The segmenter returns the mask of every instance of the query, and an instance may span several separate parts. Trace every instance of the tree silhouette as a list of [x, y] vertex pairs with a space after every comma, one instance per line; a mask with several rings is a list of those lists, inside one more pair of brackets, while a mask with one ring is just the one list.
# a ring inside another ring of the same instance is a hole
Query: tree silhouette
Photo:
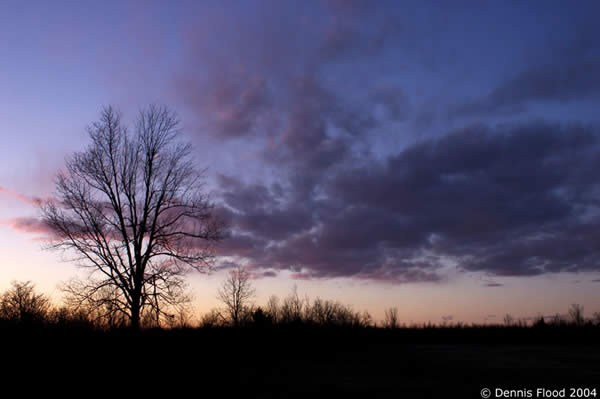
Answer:
[[285, 324], [301, 324], [303, 320], [304, 312], [306, 309], [307, 301], [300, 298], [297, 291], [297, 287], [298, 286], [294, 285], [291, 292], [288, 296], [284, 298], [283, 302], [279, 310], [281, 322]]
[[395, 329], [399, 327], [398, 315], [398, 311], [397, 307], [393, 307], [385, 309], [384, 316], [384, 327], [391, 329]]
[[263, 311], [262, 307], [257, 307], [252, 313], [252, 321], [254, 326], [261, 327], [267, 326], [272, 324], [274, 322], [273, 321], [269, 314]]
[[80, 265], [91, 270], [87, 282], [74, 288], [80, 299], [97, 299], [112, 311], [126, 315], [132, 327], [138, 330], [143, 312], [151, 312], [157, 317], [171, 317], [168, 308], [179, 301], [184, 284], [183, 275], [193, 269], [201, 271], [210, 268], [213, 258], [212, 243], [223, 238], [223, 226], [214, 215], [214, 209], [203, 189], [204, 171], [196, 168], [192, 159], [191, 145], [178, 142], [179, 124], [176, 114], [164, 107], [151, 106], [139, 113], [132, 135], [122, 122], [120, 113], [109, 106], [102, 111], [100, 120], [87, 128], [91, 143], [86, 150], [73, 154], [66, 162], [66, 171], [59, 173], [56, 183], [56, 200], [42, 204], [42, 217], [53, 233], [50, 248], [62, 250]]
[[278, 323], [280, 320], [280, 307], [279, 302], [280, 302], [279, 298], [275, 295], [271, 295], [269, 298], [267, 303], [265, 307], [265, 310], [268, 315], [274, 323]]
[[571, 321], [574, 325], [578, 326], [582, 326], [584, 323], [584, 319], [583, 312], [584, 308], [582, 305], [578, 304], [572, 304], [569, 309], [568, 313]]
[[226, 310], [233, 325], [237, 327], [244, 318], [248, 310], [249, 301], [254, 297], [255, 291], [252, 287], [250, 281], [250, 274], [243, 267], [238, 267], [230, 272], [227, 279], [223, 283], [221, 287], [218, 291], [217, 298], [225, 304]]
[[13, 281], [10, 289], [3, 293], [0, 299], [0, 317], [4, 319], [27, 324], [34, 322], [41, 322], [45, 320], [50, 308], [50, 301], [44, 294], [36, 294], [34, 284], [30, 281], [23, 282]]

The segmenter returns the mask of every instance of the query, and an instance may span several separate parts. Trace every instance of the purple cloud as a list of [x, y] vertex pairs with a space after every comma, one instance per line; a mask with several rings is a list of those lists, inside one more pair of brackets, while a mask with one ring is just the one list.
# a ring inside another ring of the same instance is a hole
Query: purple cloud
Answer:
[[46, 240], [54, 236], [54, 232], [41, 220], [39, 218], [31, 217], [17, 217], [15, 218], [0, 220], [0, 224], [1, 223], [10, 227], [14, 230], [18, 232], [29, 234], [34, 234], [43, 236], [43, 239]]
[[[448, 68], [452, 73], [469, 75], [476, 68], [456, 69], [461, 54], [473, 57], [455, 46], [476, 34], [476, 27], [458, 35], [454, 25], [463, 23], [465, 4], [422, 16], [419, 7], [408, 7], [405, 14], [394, 6], [378, 7], [362, 1], [332, 1], [291, 11], [277, 2], [267, 9], [262, 7], [248, 14], [243, 6], [226, 14], [214, 10], [189, 27], [185, 47], [186, 66], [178, 75], [177, 91], [200, 126], [225, 147], [239, 145], [261, 172], [254, 174], [244, 170], [222, 170], [216, 181], [220, 211], [231, 225], [231, 236], [221, 247], [221, 254], [244, 258], [255, 270], [290, 270], [296, 278], [354, 277], [394, 282], [441, 281], [447, 266], [456, 265], [460, 270], [486, 272], [492, 275], [523, 275], [600, 269], [600, 254], [592, 243], [598, 239], [597, 184], [595, 180], [600, 145], [597, 126], [528, 121], [499, 124], [486, 120], [466, 126], [450, 126], [418, 139], [410, 129], [415, 126], [433, 130], [442, 114], [452, 115], [451, 101], [420, 94], [428, 89], [423, 72]], [[511, 113], [532, 101], [583, 99], [596, 94], [595, 78], [587, 73], [597, 57], [582, 43], [571, 57], [562, 57], [561, 63], [527, 63], [502, 82], [465, 114], [488, 115], [507, 108]], [[491, 7], [480, 7], [472, 12], [485, 14]], [[474, 41], [477, 50], [486, 50], [481, 43]], [[555, 82], [556, 73], [567, 78]]]
[[422, 141], [383, 161], [365, 161], [360, 166], [341, 169], [315, 177], [309, 163], [303, 172], [296, 171], [297, 176], [309, 175], [313, 187], [307, 192], [292, 184], [278, 197], [269, 187], [259, 184], [247, 185], [233, 178], [221, 179], [225, 204], [233, 209], [231, 221], [234, 229], [249, 245], [240, 254], [265, 267], [293, 270], [298, 278], [312, 278], [346, 276], [394, 281], [436, 281], [442, 278], [438, 273], [446, 260], [454, 260], [463, 270], [482, 271], [497, 275], [530, 275], [552, 272], [600, 269], [600, 254], [592, 243], [600, 239], [595, 194], [599, 188], [593, 171], [597, 169], [600, 141], [596, 128], [538, 123], [493, 129], [479, 126], [454, 131], [440, 138]]

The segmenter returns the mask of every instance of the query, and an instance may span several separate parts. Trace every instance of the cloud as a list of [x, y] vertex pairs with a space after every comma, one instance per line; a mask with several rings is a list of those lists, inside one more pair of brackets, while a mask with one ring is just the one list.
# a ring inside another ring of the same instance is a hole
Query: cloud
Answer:
[[[333, 126], [350, 135], [363, 134], [377, 124], [372, 113], [379, 104], [386, 108], [385, 117], [391, 119], [406, 118], [407, 95], [394, 83], [382, 86], [369, 76], [367, 82], [356, 75], [355, 68], [341, 62], [352, 59], [352, 66], [367, 65], [393, 50], [393, 46], [382, 45], [399, 34], [395, 30], [398, 21], [379, 7], [366, 3], [342, 2], [316, 3], [290, 9], [289, 5], [275, 2], [266, 7], [253, 7], [251, 14], [242, 6], [227, 13], [206, 10], [200, 24], [196, 19], [188, 25], [185, 46], [186, 67], [177, 73], [175, 88], [177, 94], [202, 122], [205, 131], [224, 140], [248, 138], [272, 141], [274, 145], [283, 145], [293, 150], [302, 145], [321, 140], [322, 131]], [[355, 96], [347, 96], [347, 90], [338, 91], [338, 79], [349, 85], [372, 85], [373, 89]], [[306, 140], [298, 141], [298, 136], [307, 136]], [[213, 41], [218, 36], [218, 45]]]
[[[233, 74], [218, 73], [218, 82], [213, 85], [201, 85], [197, 83], [192, 83], [193, 87], [185, 90], [187, 100], [202, 114], [210, 117], [214, 133], [229, 138], [239, 138], [243, 136], [253, 134], [255, 127], [261, 123], [263, 115], [268, 109], [270, 98], [269, 89], [264, 78], [256, 76], [251, 76], [240, 73], [238, 79], [232, 78]], [[196, 93], [204, 93], [199, 95]]]
[[498, 114], [511, 115], [525, 112], [531, 103], [565, 103], [575, 101], [582, 101], [600, 98], [600, 75], [596, 72], [600, 67], [600, 53], [594, 39], [599, 33], [597, 27], [586, 26], [576, 28], [576, 34], [563, 42], [551, 45], [544, 49], [543, 54], [522, 67], [520, 71], [503, 81], [488, 94], [482, 97], [466, 101], [453, 107], [450, 112], [451, 116], [487, 115]]
[[[595, 181], [599, 143], [596, 127], [535, 122], [491, 126], [486, 121], [414, 140], [406, 121], [432, 131], [449, 102], [424, 81], [432, 69], [449, 66], [437, 79], [469, 73], [475, 60], [467, 51], [453, 54], [457, 43], [470, 43], [477, 52], [487, 45], [471, 40], [477, 26], [466, 32], [455, 30], [473, 4], [422, 11], [420, 7], [373, 6], [371, 1], [330, 1], [292, 9], [280, 2], [248, 12], [243, 6], [227, 11], [209, 10], [188, 26], [184, 48], [185, 67], [177, 73], [176, 90], [199, 125], [197, 131], [208, 132], [225, 150], [243, 148], [245, 164], [237, 170], [222, 168], [214, 189], [222, 214], [231, 227], [231, 237], [220, 245], [221, 254], [243, 258], [254, 270], [288, 270], [297, 278], [349, 277], [393, 282], [442, 281], [447, 267], [499, 275], [523, 275], [600, 269], [599, 258], [591, 243], [598, 239], [597, 185]], [[484, 97], [449, 112], [480, 116], [508, 112], [514, 115], [533, 101], [568, 101], [596, 94], [595, 78], [586, 72], [598, 61], [588, 42], [580, 41], [569, 57], [541, 59], [521, 66]], [[481, 7], [474, 11], [489, 19], [495, 7]], [[457, 68], [462, 53], [468, 58]], [[402, 145], [386, 145], [395, 140]]]
[[379, 87], [372, 90], [372, 98], [375, 103], [381, 105], [389, 119], [395, 121], [402, 121], [407, 119], [411, 110], [411, 105], [408, 97], [403, 90], [397, 87]]
[[48, 237], [53, 236], [54, 233], [41, 219], [33, 217], [15, 217], [17, 218], [5, 219], [0, 222], [1, 223], [10, 227], [14, 230], [18, 232], [29, 234], [34, 234], [43, 235], [44, 237]]
[[598, 165], [598, 130], [577, 126], [563, 126], [555, 124], [537, 123], [494, 129], [478, 126], [455, 131], [446, 136], [417, 144], [371, 169], [351, 170], [337, 177], [331, 186], [332, 195], [343, 196], [348, 202], [384, 211], [400, 230], [381, 229], [390, 232], [385, 241], [401, 248], [421, 247], [429, 248], [438, 254], [456, 259], [465, 269], [488, 271], [501, 275], [536, 274], [552, 271], [593, 269], [598, 267], [597, 252], [587, 245], [596, 238], [597, 213], [596, 196], [598, 187], [592, 172]]
[[[482, 271], [495, 275], [532, 275], [565, 271], [600, 270], [600, 253], [593, 244], [600, 239], [600, 214], [596, 198], [600, 188], [595, 177], [599, 162], [600, 141], [597, 128], [539, 122], [529, 124], [497, 127], [475, 126], [457, 130], [439, 138], [421, 141], [382, 161], [367, 160], [353, 168], [344, 168], [315, 179], [310, 194], [291, 184], [279, 198], [268, 185], [247, 185], [234, 179], [223, 181], [224, 199], [235, 211], [232, 216], [233, 227], [250, 246], [240, 246], [238, 253], [265, 267], [292, 270], [300, 279], [345, 276], [395, 282], [436, 281], [443, 279], [440, 270], [451, 261], [463, 270]], [[492, 282], [488, 286], [501, 286]]]
[[39, 197], [35, 196], [30, 196], [22, 194], [11, 189], [0, 186], [0, 194], [3, 194], [11, 198], [16, 199], [29, 205], [38, 206], [42, 203], [43, 199]]
[[318, 52], [324, 59], [331, 61], [338, 61], [342, 59], [350, 59], [357, 57], [371, 56], [381, 51], [402, 33], [403, 24], [399, 20], [392, 3], [383, 4], [384, 2], [376, 5], [367, 1], [331, 1], [326, 8], [331, 17], [329, 22], [322, 27], [323, 34], [319, 43]]
[[277, 276], [277, 272], [270, 270], [266, 270], [261, 273], [260, 277], [275, 277]]
[[572, 101], [600, 97], [600, 78], [596, 72], [600, 67], [600, 56], [596, 59], [588, 60], [561, 65], [553, 63], [534, 65], [522, 71], [497, 87], [486, 97], [464, 103], [456, 107], [453, 111], [455, 116], [460, 116], [476, 114], [494, 114], [498, 113], [506, 115], [525, 112], [528, 104], [536, 102], [551, 102], [564, 103]]

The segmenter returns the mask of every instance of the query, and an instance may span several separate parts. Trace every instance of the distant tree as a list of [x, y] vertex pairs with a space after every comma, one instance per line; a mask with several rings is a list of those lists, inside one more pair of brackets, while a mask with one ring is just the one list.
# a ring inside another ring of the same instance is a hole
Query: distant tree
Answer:
[[217, 309], [211, 309], [210, 311], [202, 316], [200, 320], [200, 327], [204, 328], [208, 328], [219, 327], [224, 326], [225, 318], [222, 313]]
[[595, 312], [593, 316], [593, 322], [596, 326], [600, 326], [600, 312]]
[[303, 322], [303, 315], [305, 308], [305, 301], [300, 298], [297, 291], [297, 287], [295, 284], [291, 292], [284, 300], [280, 308], [280, 321], [287, 324], [293, 323], [296, 324]]
[[278, 323], [280, 320], [281, 313], [280, 308], [280, 302], [279, 298], [275, 295], [271, 295], [273, 296], [270, 296], [266, 306], [265, 309], [266, 312], [274, 323]]
[[305, 303], [305, 318], [307, 323], [325, 326], [345, 326], [343, 327], [360, 326], [370, 323], [370, 314], [355, 312], [349, 305], [345, 305], [339, 302], [317, 298], [311, 304], [307, 299]]
[[226, 311], [233, 326], [239, 326], [244, 319], [248, 316], [250, 302], [255, 294], [255, 289], [251, 286], [250, 277], [250, 273], [242, 267], [238, 267], [230, 272], [227, 278], [219, 289], [217, 295], [217, 299], [224, 303]]
[[324, 325], [332, 323], [334, 316], [332, 307], [330, 305], [330, 301], [325, 301], [319, 298], [316, 298], [313, 303], [308, 305], [305, 313], [307, 321], [313, 324]]
[[365, 327], [372, 327], [373, 325], [373, 319], [370, 313], [366, 310], [364, 310], [360, 315], [360, 326]]
[[186, 302], [176, 307], [174, 312], [168, 324], [169, 328], [190, 328], [196, 323], [193, 314], [193, 310], [191, 306], [191, 303], [186, 301]]
[[384, 327], [388, 328], [389, 329], [394, 329], [398, 327], [399, 326], [398, 317], [398, 310], [396, 307], [392, 307], [385, 310], [384, 319]]
[[503, 321], [505, 326], [509, 327], [514, 325], [515, 324], [515, 320], [513, 316], [509, 314], [506, 314], [504, 317]]
[[10, 288], [2, 294], [0, 301], [0, 316], [1, 318], [27, 324], [35, 322], [45, 321], [51, 308], [50, 300], [43, 294], [36, 293], [34, 284], [30, 281], [23, 282], [13, 281]]
[[532, 325], [535, 327], [542, 328], [547, 327], [547, 322], [546, 324], [545, 317], [541, 314], [539, 314], [534, 317]]
[[253, 325], [259, 327], [263, 327], [271, 325], [273, 321], [270, 315], [264, 311], [261, 307], [257, 307], [252, 313], [252, 319]]
[[557, 313], [551, 318], [550, 323], [553, 327], [554, 326], [558, 327], [563, 326], [567, 323], [566, 322], [561, 314]]
[[568, 312], [570, 320], [573, 324], [577, 326], [581, 326], [584, 324], [584, 320], [583, 313], [584, 308], [582, 305], [578, 304], [572, 304], [570, 307]]
[[213, 206], [203, 191], [203, 172], [196, 168], [190, 145], [178, 142], [179, 123], [175, 114], [164, 107], [151, 106], [139, 114], [132, 135], [122, 121], [120, 114], [111, 107], [103, 109], [99, 122], [92, 124], [88, 131], [91, 143], [86, 150], [73, 154], [66, 162], [66, 171], [59, 173], [56, 183], [56, 200], [42, 204], [42, 218], [52, 232], [50, 248], [62, 250], [80, 265], [91, 271], [88, 280], [77, 287], [71, 287], [71, 292], [80, 298], [92, 298], [112, 307], [110, 312], [125, 314], [132, 328], [137, 329], [145, 312], [153, 313], [158, 321], [162, 316], [170, 320], [172, 313], [169, 308], [181, 298], [184, 274], [191, 270], [201, 271], [210, 268], [213, 257], [210, 244], [223, 239], [223, 226], [215, 217]]

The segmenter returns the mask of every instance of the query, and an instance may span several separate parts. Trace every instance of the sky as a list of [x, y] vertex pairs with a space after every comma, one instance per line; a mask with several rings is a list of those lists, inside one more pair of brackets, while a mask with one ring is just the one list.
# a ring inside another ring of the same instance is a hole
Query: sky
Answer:
[[[85, 127], [98, 120], [103, 106], [116, 105], [131, 124], [140, 109], [150, 104], [164, 104], [178, 113], [184, 141], [192, 142], [199, 167], [208, 167], [207, 189], [230, 228], [230, 237], [219, 245], [219, 256], [252, 270], [259, 304], [273, 294], [285, 297], [295, 285], [301, 295], [339, 300], [380, 318], [385, 308], [397, 306], [401, 322], [500, 322], [506, 313], [523, 318], [566, 312], [571, 303], [582, 304], [587, 317], [600, 310], [600, 91], [599, 2], [443, 1], [332, 0], [293, 2], [269, 1], [88, 1], [26, 2], [7, 0], [0, 7], [0, 137], [0, 291], [14, 280], [33, 280], [41, 291], [60, 299], [59, 285], [81, 271], [44, 247], [38, 204], [53, 195], [55, 175], [64, 167], [65, 158], [89, 144]], [[188, 276], [198, 313], [218, 305], [216, 291], [225, 274], [221, 272]]]

